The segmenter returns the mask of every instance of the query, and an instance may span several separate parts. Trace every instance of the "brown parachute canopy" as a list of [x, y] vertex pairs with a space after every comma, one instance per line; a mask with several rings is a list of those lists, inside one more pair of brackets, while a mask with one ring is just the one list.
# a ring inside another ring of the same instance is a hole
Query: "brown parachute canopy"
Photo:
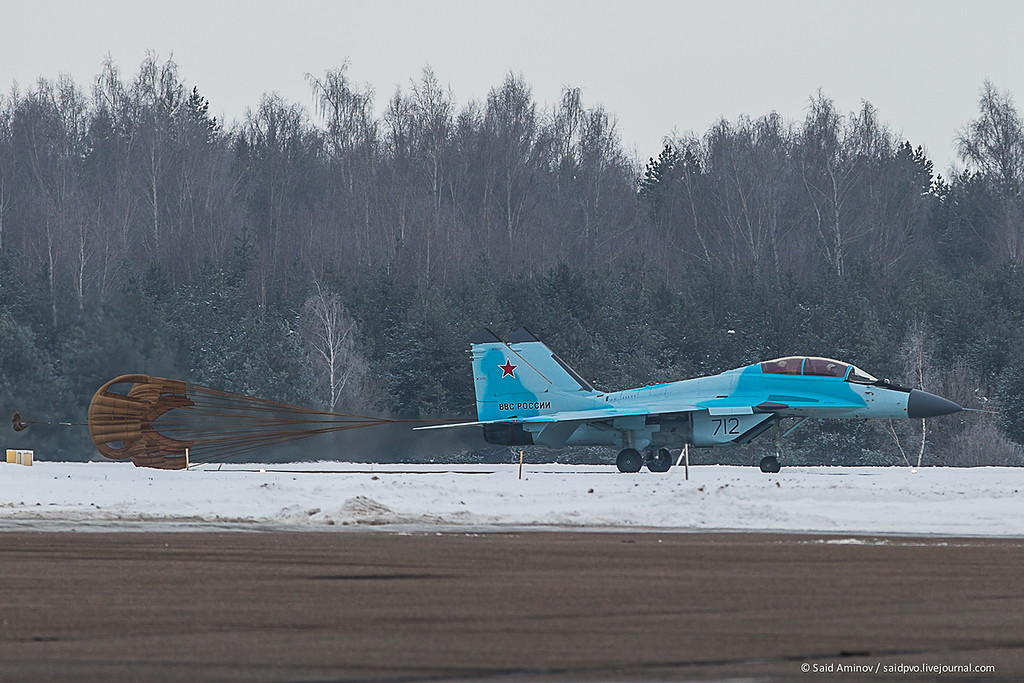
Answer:
[[[136, 466], [166, 469], [186, 469], [186, 448], [190, 463], [214, 462], [272, 444], [307, 438], [312, 435], [391, 423], [395, 420], [313, 410], [219, 390], [183, 381], [130, 373], [105, 383], [95, 394], [88, 409], [88, 429], [98, 451], [105, 457], [117, 460], [130, 459]], [[122, 393], [113, 388], [131, 387]]]

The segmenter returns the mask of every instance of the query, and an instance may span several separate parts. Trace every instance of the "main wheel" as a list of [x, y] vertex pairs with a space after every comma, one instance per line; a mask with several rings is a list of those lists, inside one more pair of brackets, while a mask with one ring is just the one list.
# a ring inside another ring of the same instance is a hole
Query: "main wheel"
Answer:
[[625, 473], [634, 473], [639, 472], [643, 464], [643, 458], [638, 450], [630, 448], [621, 451], [618, 455], [616, 463], [619, 471]]
[[760, 462], [760, 471], [767, 473], [778, 473], [781, 469], [781, 464], [776, 456], [765, 456]]
[[660, 473], [667, 472], [672, 465], [671, 455], [668, 449], [663, 448], [651, 454], [647, 461], [647, 466], [650, 471]]

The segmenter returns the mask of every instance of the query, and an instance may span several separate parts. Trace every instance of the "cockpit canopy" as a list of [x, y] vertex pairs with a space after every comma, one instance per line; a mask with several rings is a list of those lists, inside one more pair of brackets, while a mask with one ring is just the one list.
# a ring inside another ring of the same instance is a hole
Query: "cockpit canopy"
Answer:
[[868, 384], [877, 382], [876, 378], [852, 365], [832, 359], [817, 357], [803, 357], [796, 356], [780, 358], [760, 363], [763, 374], [797, 375], [842, 378], [852, 382]]

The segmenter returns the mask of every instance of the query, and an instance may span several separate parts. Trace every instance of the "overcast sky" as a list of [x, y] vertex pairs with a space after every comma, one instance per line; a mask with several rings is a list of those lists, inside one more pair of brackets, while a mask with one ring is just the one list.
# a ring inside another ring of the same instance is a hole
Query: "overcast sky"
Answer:
[[83, 86], [90, 84], [108, 52], [127, 78], [135, 74], [147, 48], [164, 58], [172, 54], [188, 84], [198, 86], [218, 115], [237, 120], [268, 91], [311, 107], [311, 95], [304, 73], [320, 74], [348, 59], [352, 79], [375, 87], [378, 113], [399, 84], [405, 88], [428, 63], [461, 103], [482, 98], [511, 71], [524, 76], [541, 107], [556, 103], [564, 86], [581, 87], [586, 105], [601, 104], [616, 116], [624, 146], [642, 160], [659, 153], [663, 137], [675, 131], [703, 133], [717, 118], [780, 112], [787, 120], [802, 119], [810, 96], [821, 88], [844, 113], [857, 109], [864, 99], [875, 105], [886, 122], [916, 145], [923, 145], [942, 173], [954, 159], [953, 136], [976, 113], [979, 91], [986, 77], [1018, 98], [1024, 96], [1024, 1], [801, 0], [686, 2], [637, 2], [537, 0], [494, 2], [459, 0], [330, 2], [309, 0], [183, 1], [157, 3], [123, 0], [69, 2], [13, 0], [0, 7], [0, 86], [29, 88], [38, 77], [69, 73]]

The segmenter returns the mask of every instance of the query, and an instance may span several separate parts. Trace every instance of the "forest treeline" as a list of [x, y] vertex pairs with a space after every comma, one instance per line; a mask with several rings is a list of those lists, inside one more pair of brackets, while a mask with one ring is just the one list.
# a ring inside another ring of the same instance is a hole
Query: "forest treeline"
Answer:
[[[466, 338], [482, 325], [503, 333], [525, 324], [600, 387], [608, 390], [714, 372], [782, 354], [837, 356], [874, 373], [987, 410], [926, 423], [824, 423], [793, 435], [792, 460], [821, 463], [1024, 464], [1024, 198], [1024, 127], [1011, 95], [985, 82], [976, 118], [955, 132], [962, 169], [941, 178], [922, 148], [894, 133], [871, 104], [845, 114], [822, 92], [810, 96], [804, 120], [786, 121], [776, 114], [720, 121], [701, 134], [671, 135], [658, 155], [642, 163], [624, 151], [612, 114], [569, 87], [553, 107], [540, 106], [524, 79], [510, 74], [482, 99], [460, 103], [428, 67], [376, 112], [373, 90], [354, 81], [347, 65], [309, 78], [311, 108], [268, 94], [238, 122], [219, 121], [199, 88], [188, 84], [174, 62], [150, 54], [129, 77], [109, 60], [89, 85], [61, 76], [0, 97], [0, 409], [35, 419], [81, 420], [94, 389], [118, 373], [144, 372], [304, 405], [413, 417], [474, 415]], [[38, 426], [5, 439], [78, 459], [93, 455], [83, 432]], [[745, 462], [757, 457], [739, 449], [701, 457]], [[310, 457], [357, 456], [320, 451], [311, 441]]]

